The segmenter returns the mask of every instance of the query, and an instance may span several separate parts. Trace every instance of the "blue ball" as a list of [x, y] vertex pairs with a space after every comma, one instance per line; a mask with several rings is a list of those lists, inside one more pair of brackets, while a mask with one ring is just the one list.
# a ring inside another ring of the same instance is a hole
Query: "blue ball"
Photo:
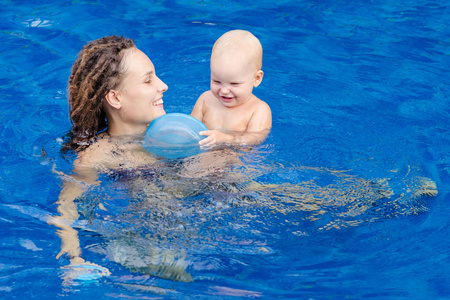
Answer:
[[195, 155], [201, 152], [198, 142], [206, 137], [199, 135], [200, 131], [208, 130], [204, 124], [195, 118], [189, 115], [180, 113], [168, 113], [152, 121], [144, 134], [144, 146], [146, 150], [158, 156], [161, 156], [167, 158], [180, 158]]

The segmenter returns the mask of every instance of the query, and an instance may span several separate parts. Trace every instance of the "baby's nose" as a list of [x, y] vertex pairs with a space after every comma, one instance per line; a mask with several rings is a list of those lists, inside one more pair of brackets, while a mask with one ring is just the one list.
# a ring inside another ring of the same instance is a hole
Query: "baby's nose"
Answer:
[[230, 91], [228, 88], [224, 87], [221, 88], [221, 93], [224, 94], [228, 94]]

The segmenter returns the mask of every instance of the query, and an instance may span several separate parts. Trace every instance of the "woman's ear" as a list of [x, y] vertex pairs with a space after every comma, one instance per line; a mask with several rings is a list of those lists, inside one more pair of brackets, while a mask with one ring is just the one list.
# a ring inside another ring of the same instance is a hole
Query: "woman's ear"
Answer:
[[120, 109], [122, 107], [122, 103], [120, 94], [118, 91], [114, 90], [110, 90], [106, 95], [105, 98], [107, 103], [112, 107], [116, 109]]
[[263, 78], [264, 74], [265, 73], [261, 70], [259, 70], [255, 75], [254, 83], [253, 86], [255, 87], [259, 86]]

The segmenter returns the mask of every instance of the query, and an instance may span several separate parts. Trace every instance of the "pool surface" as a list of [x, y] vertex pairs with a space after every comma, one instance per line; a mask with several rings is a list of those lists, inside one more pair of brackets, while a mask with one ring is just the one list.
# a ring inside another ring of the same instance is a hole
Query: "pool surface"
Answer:
[[[450, 298], [450, 204], [450, 134], [449, 129], [450, 5], [449, 1], [329, 1], [176, 1], [32, 1], [0, 1], [0, 102], [0, 299], [446, 299]], [[61, 246], [56, 227], [48, 223], [58, 214], [56, 202], [62, 186], [62, 179], [53, 169], [70, 175], [72, 158], [60, 155], [62, 138], [70, 129], [66, 88], [71, 66], [85, 43], [112, 33], [136, 39], [137, 46], [151, 58], [161, 79], [170, 87], [163, 97], [166, 113], [190, 113], [199, 95], [209, 88], [209, 53], [217, 37], [232, 29], [247, 29], [259, 38], [264, 48], [264, 80], [253, 92], [272, 107], [273, 129], [264, 144], [252, 148], [229, 149], [242, 163], [211, 176], [188, 177], [182, 168], [196, 158], [175, 162], [162, 159], [149, 169], [107, 175], [76, 202], [81, 216], [73, 227], [78, 231], [84, 258], [103, 268], [68, 268], [68, 257], [55, 258]]]

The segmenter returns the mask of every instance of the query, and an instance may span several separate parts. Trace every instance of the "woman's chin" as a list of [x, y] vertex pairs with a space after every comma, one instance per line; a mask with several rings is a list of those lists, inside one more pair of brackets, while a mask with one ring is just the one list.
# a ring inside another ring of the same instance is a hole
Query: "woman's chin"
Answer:
[[152, 117], [153, 117], [152, 121], [157, 118], [166, 114], [166, 113], [163, 107], [161, 106], [162, 107], [158, 107], [155, 109], [153, 111]]
[[158, 116], [156, 117], [159, 117], [166, 114], [165, 110], [163, 109], [165, 108], [160, 108], [162, 109], [159, 109], [156, 115]]

